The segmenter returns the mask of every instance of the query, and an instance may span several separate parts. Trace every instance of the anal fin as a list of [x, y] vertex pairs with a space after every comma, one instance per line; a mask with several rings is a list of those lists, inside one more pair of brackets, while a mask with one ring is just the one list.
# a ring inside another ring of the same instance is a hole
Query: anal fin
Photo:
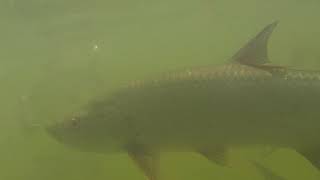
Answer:
[[262, 164], [256, 161], [253, 161], [252, 163], [259, 172], [260, 173], [262, 174], [265, 179], [266, 180], [285, 180], [284, 178], [278, 175], [270, 169], [266, 167]]
[[263, 146], [259, 151], [259, 159], [265, 159], [269, 157], [275, 152], [280, 149], [278, 148], [280, 147], [268, 146]]
[[142, 147], [136, 146], [132, 146], [128, 148], [128, 154], [129, 156], [138, 167], [142, 170], [144, 174], [148, 179], [149, 180], [158, 180], [157, 176], [158, 168], [158, 154], [149, 151]]
[[305, 157], [308, 161], [312, 163], [312, 165], [319, 169], [320, 171], [320, 149], [312, 149], [314, 150], [310, 150], [306, 151], [307, 150], [302, 151], [298, 151], [299, 153]]
[[222, 166], [229, 166], [228, 160], [227, 155], [228, 157], [227, 149], [225, 147], [221, 146], [220, 147], [205, 149], [199, 150], [198, 153], [199, 153], [207, 159], [212, 162]]

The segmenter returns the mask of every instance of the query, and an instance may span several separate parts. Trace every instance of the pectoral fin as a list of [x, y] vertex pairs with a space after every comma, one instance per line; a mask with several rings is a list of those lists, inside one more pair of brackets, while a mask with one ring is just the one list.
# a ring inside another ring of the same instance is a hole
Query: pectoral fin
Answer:
[[158, 155], [155, 153], [151, 152], [147, 150], [142, 147], [133, 146], [129, 148], [128, 149], [128, 154], [133, 161], [143, 172], [148, 179], [149, 180], [157, 180], [158, 159]]
[[210, 161], [211, 161], [219, 165], [224, 166], [229, 166], [228, 161], [227, 154], [227, 149], [224, 147], [215, 147], [217, 148], [213, 148], [202, 150], [197, 151], [203, 156]]

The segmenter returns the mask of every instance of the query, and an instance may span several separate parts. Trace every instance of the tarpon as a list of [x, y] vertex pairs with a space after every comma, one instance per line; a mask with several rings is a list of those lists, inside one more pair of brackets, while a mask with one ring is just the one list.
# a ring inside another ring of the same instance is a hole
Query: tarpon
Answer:
[[46, 129], [53, 137], [65, 144], [76, 147], [80, 150], [106, 153], [117, 152], [126, 152], [143, 172], [149, 180], [157, 180], [157, 160], [161, 152], [168, 151], [190, 151], [200, 153], [208, 159], [219, 164], [227, 165], [227, 152], [229, 148], [240, 146], [263, 145], [278, 147], [292, 148], [303, 155], [316, 166], [320, 168], [320, 73], [316, 71], [301, 70], [272, 64], [269, 60], [267, 46], [269, 38], [277, 24], [277, 21], [267, 26], [243, 47], [227, 62], [220, 66], [197, 67], [167, 74], [158, 78], [136, 81], [108, 96], [89, 103], [80, 113], [71, 115], [64, 121], [50, 126]]

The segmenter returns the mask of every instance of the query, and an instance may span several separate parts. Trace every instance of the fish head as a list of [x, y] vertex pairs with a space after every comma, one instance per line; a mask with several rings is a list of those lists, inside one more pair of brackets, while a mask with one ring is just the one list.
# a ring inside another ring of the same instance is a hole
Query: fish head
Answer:
[[[83, 112], [75, 114], [70, 115], [65, 118], [61, 121], [51, 124], [46, 127], [46, 132], [59, 142], [66, 145], [70, 147], [74, 147], [82, 151], [93, 152], [105, 153], [112, 152], [116, 152], [121, 150], [121, 144], [119, 140], [113, 137], [111, 133], [108, 132], [113, 128], [112, 125], [112, 116], [108, 116], [94, 112]], [[111, 118], [110, 122], [108, 118]]]

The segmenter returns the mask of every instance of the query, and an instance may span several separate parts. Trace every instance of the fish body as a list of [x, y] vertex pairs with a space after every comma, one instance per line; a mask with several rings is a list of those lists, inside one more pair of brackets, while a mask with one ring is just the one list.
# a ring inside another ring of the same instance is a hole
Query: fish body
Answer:
[[[203, 149], [220, 144], [226, 146], [249, 144], [268, 144], [293, 147], [311, 145], [318, 143], [316, 137], [320, 137], [319, 125], [318, 120], [320, 116], [320, 74], [315, 73], [285, 70], [276, 76], [269, 72], [244, 65], [233, 63], [219, 67], [189, 70], [168, 76], [161, 80], [153, 81], [135, 85], [117, 93], [111, 99], [113, 108], [117, 109], [125, 117], [121, 123], [129, 125], [127, 129], [114, 132], [119, 137], [125, 131], [128, 138], [133, 138], [138, 142], [147, 146], [166, 149], [177, 148], [194, 148]], [[103, 114], [104, 110], [103, 102], [95, 107], [93, 111]]]
[[154, 163], [159, 152], [166, 151], [192, 151], [200, 153], [209, 159], [220, 164], [226, 164], [225, 154], [229, 147], [249, 145], [267, 145], [294, 148], [318, 166], [318, 152], [320, 132], [320, 73], [313, 71], [299, 70], [271, 64], [267, 56], [267, 44], [269, 37], [277, 23], [272, 23], [265, 28], [234, 55], [229, 62], [223, 65], [194, 68], [168, 74], [155, 79], [133, 82], [126, 87], [106, 97], [90, 103], [80, 115], [72, 116], [67, 121], [48, 127], [48, 132], [61, 142], [85, 150], [103, 152], [127, 152], [134, 161], [144, 172], [150, 180], [156, 180], [156, 169]]

